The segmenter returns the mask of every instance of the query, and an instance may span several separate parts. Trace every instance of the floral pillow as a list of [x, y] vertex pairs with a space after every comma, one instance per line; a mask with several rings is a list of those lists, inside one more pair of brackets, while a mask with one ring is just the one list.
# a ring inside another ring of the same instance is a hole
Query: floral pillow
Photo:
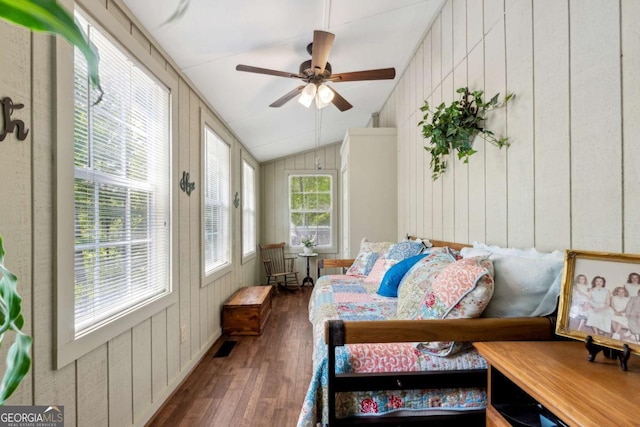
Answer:
[[370, 242], [364, 237], [361, 242], [359, 253], [354, 262], [346, 272], [347, 275], [360, 276], [367, 276], [370, 272], [378, 258], [387, 252], [393, 243], [391, 242]]
[[367, 276], [373, 267], [379, 256], [379, 254], [375, 252], [360, 252], [354, 262], [349, 268], [346, 273], [347, 275], [358, 276]]
[[389, 250], [387, 258], [396, 260], [397, 261], [401, 261], [419, 254], [423, 253], [426, 248], [422, 242], [408, 240], [393, 244]]
[[372, 284], [380, 284], [386, 272], [398, 262], [390, 259], [388, 259], [383, 255], [377, 258], [377, 260], [368, 275], [363, 281], [363, 283]]
[[[459, 260], [446, 266], [432, 283], [431, 291], [427, 293], [422, 301], [418, 319], [435, 319], [476, 318], [480, 316], [488, 305], [494, 292], [493, 267], [492, 261], [485, 257], [473, 257]], [[421, 350], [440, 356], [446, 356], [452, 354], [462, 348], [462, 344], [457, 344], [453, 342], [432, 342], [421, 344]]]
[[396, 317], [399, 319], [405, 319], [412, 320], [417, 318], [420, 313], [420, 309], [421, 303], [427, 293], [432, 291], [432, 282], [445, 267], [456, 261], [449, 248], [444, 248], [434, 248], [429, 255], [423, 258], [413, 265], [409, 271], [405, 274], [400, 283], [398, 289], [398, 299]]

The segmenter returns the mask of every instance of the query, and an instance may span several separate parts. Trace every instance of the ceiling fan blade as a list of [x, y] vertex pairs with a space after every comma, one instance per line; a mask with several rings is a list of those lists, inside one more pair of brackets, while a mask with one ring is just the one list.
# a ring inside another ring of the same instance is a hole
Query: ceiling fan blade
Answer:
[[268, 106], [272, 107], [280, 107], [296, 96], [301, 93], [305, 86], [306, 85], [301, 85], [296, 88], [274, 102]]
[[333, 104], [342, 112], [343, 112], [352, 108], [353, 106], [344, 98], [339, 94], [332, 88], [330, 86], [326, 86], [334, 93], [334, 97], [332, 101]]
[[320, 75], [324, 72], [335, 35], [324, 31], [315, 30], [314, 33], [312, 52], [312, 68], [316, 76]]
[[383, 69], [377, 69], [343, 73], [338, 73], [332, 74], [328, 80], [334, 82], [362, 81], [365, 80], [374, 80], [395, 79], [395, 68], [385, 68]]
[[236, 66], [236, 71], [242, 71], [270, 75], [283, 77], [294, 78], [304, 78], [299, 74], [286, 72], [268, 69], [240, 64]]

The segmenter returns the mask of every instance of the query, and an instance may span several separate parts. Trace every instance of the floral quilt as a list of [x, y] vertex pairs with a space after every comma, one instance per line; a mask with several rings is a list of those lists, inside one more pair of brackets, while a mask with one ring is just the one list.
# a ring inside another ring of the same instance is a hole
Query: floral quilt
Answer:
[[[314, 349], [313, 354], [313, 373], [298, 421], [298, 427], [312, 427], [328, 425], [327, 390], [328, 377], [327, 368], [327, 347], [324, 341], [324, 323], [330, 319], [355, 320], [384, 320], [395, 319], [397, 298], [382, 297], [376, 293], [379, 284], [363, 282], [364, 277], [341, 275], [319, 277], [313, 291], [309, 305], [309, 318], [313, 326]], [[336, 348], [336, 368], [339, 373], [378, 372], [471, 369], [486, 369], [486, 363], [472, 347], [448, 357], [438, 357], [421, 350], [421, 343], [391, 343], [387, 344], [355, 344]], [[355, 415], [385, 414], [402, 411], [413, 412], [417, 411], [430, 412], [477, 410], [486, 407], [487, 401], [486, 390], [474, 388], [451, 388], [447, 389], [396, 390], [365, 392], [339, 393], [336, 397], [336, 411], [339, 418]]]

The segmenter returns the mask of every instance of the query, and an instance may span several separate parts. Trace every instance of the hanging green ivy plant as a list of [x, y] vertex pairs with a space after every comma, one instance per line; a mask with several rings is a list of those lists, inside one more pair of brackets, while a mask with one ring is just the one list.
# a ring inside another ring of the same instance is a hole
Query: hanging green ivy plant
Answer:
[[422, 134], [424, 138], [429, 140], [424, 149], [431, 154], [430, 168], [432, 169], [432, 179], [437, 180], [446, 170], [446, 156], [455, 150], [459, 159], [467, 163], [470, 156], [477, 152], [473, 147], [473, 141], [479, 133], [484, 139], [500, 148], [509, 145], [508, 137], [497, 138], [492, 131], [484, 128], [484, 122], [488, 112], [502, 107], [516, 95], [508, 93], [503, 102], [499, 102], [499, 94], [497, 94], [487, 102], [483, 102], [483, 91], [476, 91], [470, 92], [468, 87], [456, 89], [461, 99], [452, 102], [448, 107], [443, 103], [438, 106], [435, 111], [431, 111], [427, 100], [420, 109], [425, 113], [418, 126], [422, 126]]

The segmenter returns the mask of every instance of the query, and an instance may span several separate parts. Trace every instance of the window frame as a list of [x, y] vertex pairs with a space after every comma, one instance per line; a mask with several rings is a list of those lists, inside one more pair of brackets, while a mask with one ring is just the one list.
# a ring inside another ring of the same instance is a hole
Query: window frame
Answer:
[[331, 214], [332, 219], [331, 232], [331, 240], [332, 244], [330, 246], [316, 247], [313, 250], [318, 253], [336, 253], [338, 246], [338, 231], [339, 223], [337, 203], [338, 191], [339, 184], [337, 170], [324, 169], [320, 170], [284, 170], [283, 176], [284, 188], [284, 194], [286, 198], [286, 207], [284, 210], [284, 224], [286, 224], [284, 240], [286, 243], [286, 247], [289, 252], [302, 252], [303, 245], [294, 246], [290, 244], [289, 228], [291, 211], [290, 206], [289, 180], [291, 176], [307, 176], [330, 175], [332, 180], [331, 201], [332, 201]]
[[[258, 169], [257, 163], [243, 150], [241, 155], [241, 159], [240, 163], [241, 167], [241, 171], [240, 175], [241, 179], [241, 208], [242, 208], [240, 216], [241, 222], [241, 237], [240, 242], [242, 258], [241, 262], [244, 264], [251, 261], [257, 257], [258, 227], [257, 221], [258, 205], [259, 200], [258, 195], [257, 181]], [[254, 200], [254, 246], [252, 251], [245, 253], [244, 249], [244, 227], [246, 219], [244, 201], [245, 192], [244, 167], [245, 163], [252, 167], [254, 172], [253, 180]]]
[[[211, 284], [220, 278], [232, 272], [234, 263], [233, 244], [234, 216], [231, 207], [232, 200], [233, 176], [232, 166], [233, 164], [233, 144], [229, 141], [234, 141], [224, 127], [219, 124], [209, 112], [201, 108], [201, 164], [200, 182], [202, 183], [202, 188], [200, 201], [201, 205], [200, 211], [201, 221], [200, 225], [201, 257], [201, 287], [205, 287]], [[222, 266], [215, 269], [210, 273], [206, 273], [205, 268], [205, 241], [204, 237], [205, 229], [205, 217], [204, 213], [205, 203], [205, 196], [204, 186], [206, 174], [205, 168], [206, 164], [206, 129], [208, 128], [224, 143], [229, 147], [229, 162], [228, 166], [229, 174], [227, 208], [228, 206], [229, 226], [228, 242], [229, 248], [229, 259], [227, 263]]]
[[56, 127], [55, 134], [55, 199], [56, 203], [55, 236], [55, 320], [54, 363], [57, 370], [74, 361], [167, 307], [178, 302], [177, 283], [177, 270], [173, 265], [177, 252], [177, 206], [174, 185], [173, 159], [178, 155], [177, 133], [177, 104], [174, 100], [178, 85], [177, 79], [169, 74], [117, 21], [107, 10], [80, 0], [75, 8], [93, 25], [125, 54], [159, 82], [165, 85], [169, 92], [169, 184], [170, 221], [169, 234], [169, 288], [167, 292], [137, 305], [77, 337], [75, 333], [74, 292], [75, 275], [74, 262], [75, 255], [74, 220], [75, 201], [74, 192], [74, 144], [67, 143], [74, 140], [74, 48], [61, 38], [55, 38], [55, 70], [54, 89], [56, 93], [54, 110]]

